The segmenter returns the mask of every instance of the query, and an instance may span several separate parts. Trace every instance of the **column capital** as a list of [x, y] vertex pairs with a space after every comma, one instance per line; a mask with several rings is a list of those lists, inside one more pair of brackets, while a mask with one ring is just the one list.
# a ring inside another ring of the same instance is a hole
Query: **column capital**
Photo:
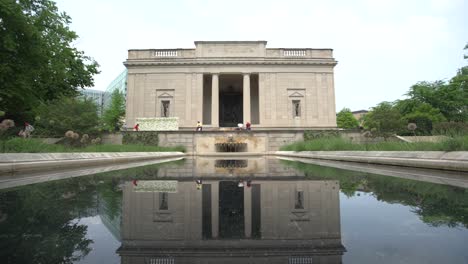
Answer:
[[218, 72], [212, 72], [209, 74], [213, 75], [217, 75], [218, 76], [221, 74]]
[[242, 75], [245, 76], [249, 76], [253, 73], [249, 72], [243, 72]]

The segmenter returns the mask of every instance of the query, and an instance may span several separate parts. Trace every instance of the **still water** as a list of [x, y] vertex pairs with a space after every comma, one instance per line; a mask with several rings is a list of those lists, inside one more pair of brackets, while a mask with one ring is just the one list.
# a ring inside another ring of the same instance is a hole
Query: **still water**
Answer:
[[62, 179], [37, 177], [7, 185], [0, 183], [0, 263], [139, 263], [143, 264], [176, 263], [426, 263], [468, 263], [468, 175], [457, 174], [441, 175], [434, 171], [420, 172], [402, 168], [386, 169], [388, 175], [371, 174], [368, 167], [343, 169], [264, 157], [239, 160], [197, 158], [78, 176], [68, 172]]

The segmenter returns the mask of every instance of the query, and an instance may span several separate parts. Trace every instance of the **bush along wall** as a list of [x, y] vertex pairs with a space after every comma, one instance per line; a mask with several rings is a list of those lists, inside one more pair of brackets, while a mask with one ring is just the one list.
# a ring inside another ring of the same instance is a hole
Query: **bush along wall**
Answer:
[[305, 131], [304, 132], [304, 141], [312, 140], [316, 139], [329, 138], [339, 137], [340, 136], [340, 132], [339, 131], [329, 130], [307, 130]]
[[159, 141], [158, 136], [158, 132], [154, 131], [124, 131], [126, 132], [121, 132], [123, 133], [123, 137], [122, 142], [124, 145], [129, 144], [141, 145], [145, 145], [158, 146]]

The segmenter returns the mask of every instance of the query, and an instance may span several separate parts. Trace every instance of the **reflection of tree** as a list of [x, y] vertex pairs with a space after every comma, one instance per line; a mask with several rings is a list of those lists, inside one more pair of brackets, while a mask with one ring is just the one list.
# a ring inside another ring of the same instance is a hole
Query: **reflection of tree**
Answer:
[[[99, 174], [24, 186], [0, 191], [0, 263], [72, 263], [85, 257], [91, 250], [92, 240], [86, 238], [87, 226], [79, 224], [79, 219], [83, 217], [94, 216], [98, 213], [98, 203], [105, 203], [106, 209], [103, 213], [111, 219], [121, 215], [122, 192], [119, 186], [124, 181], [135, 179], [157, 179], [157, 172], [161, 164], [157, 164], [122, 170], [103, 173]], [[179, 164], [185, 161], [173, 162]]]
[[86, 238], [87, 226], [79, 225], [75, 219], [81, 216], [90, 214], [89, 209], [95, 206], [95, 195], [79, 188], [80, 184], [77, 179], [27, 186], [10, 191], [0, 192], [1, 208], [2, 213], [6, 215], [6, 219], [0, 223], [0, 257], [1, 263], [71, 263], [80, 259], [87, 255], [91, 250], [90, 245], [93, 241]]
[[317, 179], [330, 179], [339, 180], [342, 192], [348, 196], [353, 196], [356, 191], [372, 192], [377, 199], [390, 203], [397, 203], [414, 207], [413, 212], [420, 216], [422, 221], [432, 226], [437, 226], [446, 225], [450, 227], [455, 227], [461, 225], [468, 228], [468, 190], [451, 186], [442, 185], [399, 178], [345, 170], [295, 162], [285, 161], [286, 164], [305, 172], [307, 177]]

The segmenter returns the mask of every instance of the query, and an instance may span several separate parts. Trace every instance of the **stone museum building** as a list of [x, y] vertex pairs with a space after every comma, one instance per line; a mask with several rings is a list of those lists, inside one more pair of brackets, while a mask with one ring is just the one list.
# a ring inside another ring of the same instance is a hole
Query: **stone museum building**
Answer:
[[128, 70], [127, 89], [126, 123], [129, 128], [139, 122], [141, 130], [162, 130], [193, 129], [199, 120], [203, 123], [204, 128], [216, 129], [226, 127], [236, 127], [238, 123], [250, 122], [254, 128], [298, 128], [336, 128], [334, 80], [333, 68], [338, 62], [333, 58], [332, 49], [290, 48], [266, 48], [267, 41], [195, 41], [195, 49], [159, 49], [129, 50], [127, 59], [124, 63]]

